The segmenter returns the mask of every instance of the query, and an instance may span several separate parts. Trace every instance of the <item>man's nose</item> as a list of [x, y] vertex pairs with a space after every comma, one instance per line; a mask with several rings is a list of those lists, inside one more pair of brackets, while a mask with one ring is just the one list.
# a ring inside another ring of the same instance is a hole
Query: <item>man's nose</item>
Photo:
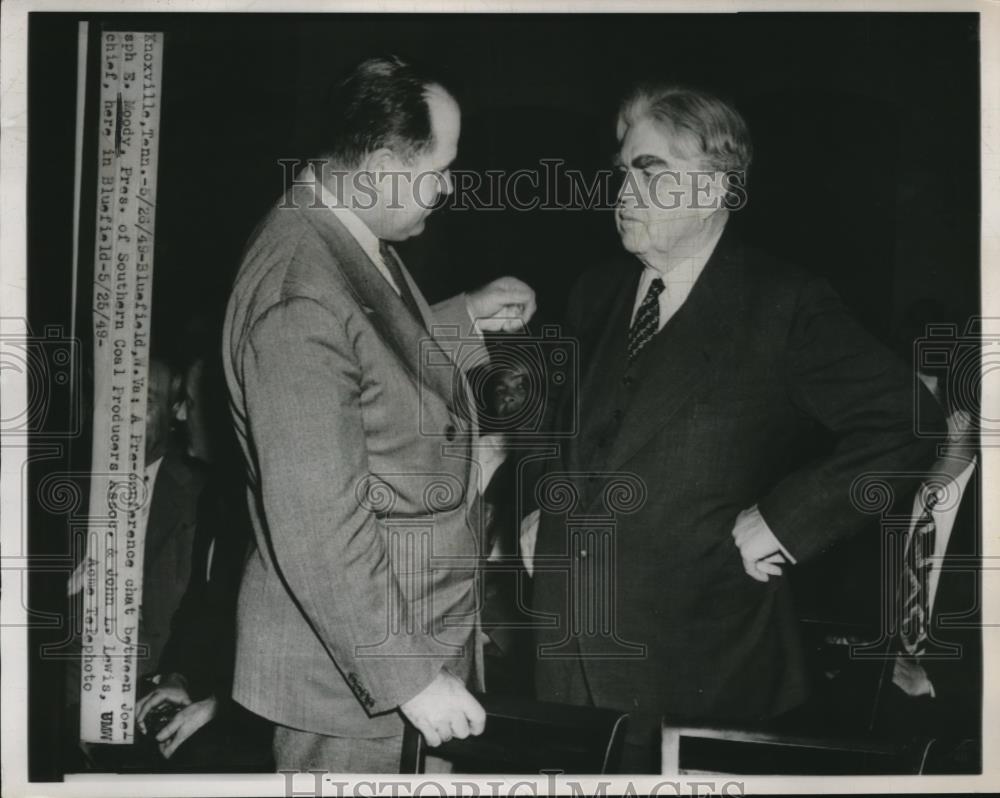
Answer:
[[630, 183], [628, 179], [624, 179], [618, 189], [616, 200], [616, 207], [624, 209], [630, 209], [635, 207], [636, 203], [636, 198], [634, 188], [630, 187]]
[[449, 170], [440, 174], [441, 179], [439, 183], [440, 187], [440, 193], [445, 196], [450, 196], [454, 191], [454, 186], [452, 176]]

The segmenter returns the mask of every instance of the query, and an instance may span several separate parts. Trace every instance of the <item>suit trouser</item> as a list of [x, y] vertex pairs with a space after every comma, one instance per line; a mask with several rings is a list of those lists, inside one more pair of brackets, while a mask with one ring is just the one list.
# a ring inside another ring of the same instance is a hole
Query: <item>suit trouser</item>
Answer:
[[279, 725], [275, 729], [273, 745], [274, 758], [278, 771], [300, 771], [319, 770], [334, 773], [398, 773], [402, 748], [402, 735], [373, 739], [337, 737], [302, 731]]
[[[273, 751], [277, 771], [293, 771], [302, 772], [318, 770], [333, 773], [400, 773], [403, 736], [369, 739], [336, 737], [301, 731], [278, 725], [274, 734]], [[447, 774], [453, 772], [452, 763], [427, 753], [424, 768], [425, 773]]]

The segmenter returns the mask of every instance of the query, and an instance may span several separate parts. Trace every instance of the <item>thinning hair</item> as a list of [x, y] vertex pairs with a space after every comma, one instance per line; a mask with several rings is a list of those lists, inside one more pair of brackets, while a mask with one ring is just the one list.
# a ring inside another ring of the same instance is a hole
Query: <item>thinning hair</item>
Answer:
[[405, 161], [411, 161], [416, 155], [433, 147], [434, 141], [429, 109], [426, 98], [428, 87], [442, 85], [395, 55], [386, 55], [366, 59], [358, 64], [331, 89], [323, 107], [318, 154], [345, 168], [356, 168], [366, 155], [385, 146]]
[[627, 129], [642, 119], [649, 119], [662, 128], [679, 156], [702, 161], [705, 167], [721, 172], [746, 172], [752, 159], [752, 147], [747, 125], [741, 114], [729, 103], [718, 97], [700, 90], [672, 84], [643, 83], [639, 85], [626, 96], [619, 109], [617, 130], [619, 141], [623, 138]]

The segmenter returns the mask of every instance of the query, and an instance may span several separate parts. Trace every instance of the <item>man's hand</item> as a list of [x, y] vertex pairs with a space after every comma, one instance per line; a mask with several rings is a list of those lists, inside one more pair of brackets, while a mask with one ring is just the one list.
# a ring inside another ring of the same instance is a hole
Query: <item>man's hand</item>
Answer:
[[167, 759], [191, 736], [215, 717], [218, 711], [218, 702], [215, 696], [211, 696], [198, 702], [190, 703], [177, 713], [170, 721], [156, 736], [160, 753]]
[[455, 737], [460, 739], [481, 734], [485, 728], [486, 716], [484, 710], [459, 679], [442, 669], [431, 683], [420, 693], [400, 706], [400, 710], [421, 733], [429, 746], [434, 747]]
[[72, 596], [81, 591], [86, 583], [88, 569], [94, 562], [88, 552], [84, 558], [80, 561], [70, 576], [67, 583], [67, 595]]
[[782, 564], [794, 561], [775, 536], [755, 506], [741, 512], [737, 517], [732, 534], [742, 556], [744, 568], [747, 574], [758, 581], [767, 582], [771, 576], [782, 576]]
[[466, 299], [468, 312], [479, 331], [498, 332], [509, 332], [522, 329], [532, 317], [536, 309], [535, 293], [532, 288], [517, 278], [507, 276], [496, 279], [478, 290], [468, 293]]
[[185, 679], [180, 674], [172, 673], [161, 680], [160, 684], [152, 691], [137, 702], [136, 707], [136, 721], [141, 731], [146, 732], [144, 721], [148, 713], [155, 707], [164, 702], [168, 702], [186, 707], [192, 703], [187, 688]]

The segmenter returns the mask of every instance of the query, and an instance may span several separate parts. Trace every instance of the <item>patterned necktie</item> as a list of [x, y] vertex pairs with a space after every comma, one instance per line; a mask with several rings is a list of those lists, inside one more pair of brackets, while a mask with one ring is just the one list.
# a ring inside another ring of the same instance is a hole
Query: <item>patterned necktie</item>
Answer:
[[423, 317], [404, 277], [398, 261], [385, 241], [379, 240], [379, 252], [383, 262], [399, 290], [399, 294], [404, 304], [421, 327], [425, 327]]
[[652, 281], [646, 294], [639, 307], [634, 320], [630, 328], [628, 338], [628, 360], [630, 364], [637, 356], [641, 350], [659, 330], [659, 295], [666, 289], [662, 279], [657, 277]]
[[927, 637], [928, 620], [930, 609], [929, 580], [932, 567], [936, 533], [936, 525], [932, 511], [941, 498], [936, 490], [927, 487], [921, 515], [908, 539], [904, 552], [904, 559], [901, 613], [900, 641], [903, 652], [911, 656], [919, 654]]

